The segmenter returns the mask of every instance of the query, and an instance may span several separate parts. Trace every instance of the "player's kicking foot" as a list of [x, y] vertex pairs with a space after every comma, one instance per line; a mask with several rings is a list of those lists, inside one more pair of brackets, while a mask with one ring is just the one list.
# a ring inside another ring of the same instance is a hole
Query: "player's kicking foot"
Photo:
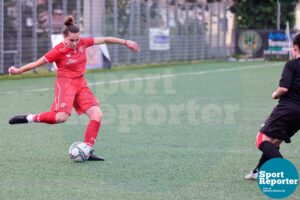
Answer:
[[91, 150], [90, 155], [88, 159], [90, 161], [104, 161], [104, 158], [96, 155], [94, 154], [94, 150]]
[[258, 172], [256, 171], [251, 171], [250, 173], [245, 176], [245, 180], [257, 180], [258, 174]]
[[27, 116], [29, 115], [27, 114], [23, 115], [17, 115], [13, 117], [9, 120], [9, 124], [17, 124], [28, 123]]

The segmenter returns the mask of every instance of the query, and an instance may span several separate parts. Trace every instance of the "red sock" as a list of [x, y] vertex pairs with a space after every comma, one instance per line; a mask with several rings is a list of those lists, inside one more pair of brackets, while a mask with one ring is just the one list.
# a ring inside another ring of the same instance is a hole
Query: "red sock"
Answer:
[[93, 146], [97, 138], [97, 137], [101, 124], [100, 122], [94, 120], [90, 120], [90, 121], [88, 125], [85, 133], [85, 137], [84, 142], [92, 146]]
[[56, 112], [45, 112], [43, 113], [39, 113], [41, 114], [34, 115], [33, 120], [34, 122], [38, 122], [50, 124], [55, 124], [56, 122]]

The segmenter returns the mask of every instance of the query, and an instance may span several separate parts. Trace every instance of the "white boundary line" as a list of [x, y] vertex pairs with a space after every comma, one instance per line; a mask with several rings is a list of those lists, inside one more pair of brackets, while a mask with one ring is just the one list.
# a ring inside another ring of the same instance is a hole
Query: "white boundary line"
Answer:
[[[89, 83], [88, 85], [91, 86], [98, 85], [111, 84], [128, 82], [133, 81], [139, 81], [150, 80], [163, 79], [176, 77], [187, 76], [191, 76], [208, 74], [215, 73], [226, 72], [240, 70], [254, 69], [261, 68], [272, 67], [276, 66], [283, 65], [282, 63], [266, 63], [268, 64], [258, 65], [253, 65], [241, 67], [234, 67], [222, 69], [211, 70], [207, 70], [195, 72], [181, 73], [176, 73], [160, 75], [156, 76], [142, 77], [133, 78], [125, 79], [120, 79], [108, 81], [101, 81], [93, 83]], [[55, 89], [53, 88], [41, 88], [37, 89], [33, 89], [18, 91], [10, 91], [0, 92], [0, 95], [3, 95], [19, 93], [24, 92], [28, 93], [37, 92], [50, 91]]]

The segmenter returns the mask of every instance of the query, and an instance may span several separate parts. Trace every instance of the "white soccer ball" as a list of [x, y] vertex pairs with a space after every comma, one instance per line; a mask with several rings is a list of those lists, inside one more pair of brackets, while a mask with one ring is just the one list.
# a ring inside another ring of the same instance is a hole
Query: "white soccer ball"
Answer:
[[90, 155], [91, 147], [85, 143], [81, 142], [76, 142], [72, 144], [69, 149], [69, 155], [71, 159], [72, 160], [76, 162], [82, 162], [88, 159]]

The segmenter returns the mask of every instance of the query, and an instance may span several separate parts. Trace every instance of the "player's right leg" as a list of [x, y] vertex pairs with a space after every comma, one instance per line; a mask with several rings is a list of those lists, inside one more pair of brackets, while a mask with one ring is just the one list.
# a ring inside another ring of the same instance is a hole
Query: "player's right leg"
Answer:
[[95, 154], [93, 149], [92, 149], [97, 138], [99, 130], [101, 126], [102, 114], [102, 112], [99, 106], [97, 105], [98, 106], [93, 106], [86, 110], [85, 114], [89, 117], [90, 121], [88, 125], [85, 133], [85, 137], [84, 142], [90, 146], [91, 148], [90, 155], [88, 159], [88, 160], [93, 161], [104, 161], [104, 158]]
[[9, 120], [9, 124], [13, 125], [14, 124], [19, 124], [28, 123], [28, 119], [27, 118], [28, 114], [23, 114], [25, 115], [16, 115]]
[[34, 114], [17, 115], [11, 118], [9, 121], [10, 124], [18, 124], [34, 122], [51, 124], [62, 123], [66, 121], [70, 115], [71, 113], [76, 92], [76, 85], [74, 84], [72, 79], [64, 78], [58, 78], [55, 83], [54, 98], [50, 112], [45, 112], [38, 114], [32, 115]]
[[64, 122], [68, 119], [69, 115], [70, 114], [63, 112], [56, 112], [50, 111], [52, 112], [45, 112], [38, 114], [32, 115], [34, 114], [29, 114], [17, 115], [13, 117], [9, 120], [9, 124], [15, 124], [32, 123], [30, 122], [39, 123], [53, 124], [62, 123]]

